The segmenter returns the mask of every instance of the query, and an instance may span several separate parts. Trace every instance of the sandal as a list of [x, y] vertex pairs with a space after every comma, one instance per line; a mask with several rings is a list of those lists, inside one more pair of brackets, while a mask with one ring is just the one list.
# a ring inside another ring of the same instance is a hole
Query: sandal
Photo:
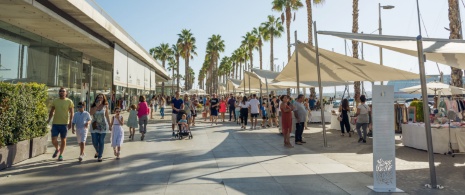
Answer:
[[98, 162], [101, 162], [104, 161], [100, 158], [99, 157]]
[[117, 152], [118, 151], [114, 150], [114, 155], [117, 156]]
[[94, 158], [97, 158], [98, 157], [98, 153], [97, 152], [94, 156]]
[[341, 132], [341, 136], [344, 136], [346, 134], [342, 133]]

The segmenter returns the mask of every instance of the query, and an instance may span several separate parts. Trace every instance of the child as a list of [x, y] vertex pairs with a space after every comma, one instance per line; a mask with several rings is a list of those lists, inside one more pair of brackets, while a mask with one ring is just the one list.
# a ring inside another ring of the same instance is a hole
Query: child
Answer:
[[138, 119], [137, 115], [138, 111], [136, 109], [136, 105], [134, 104], [130, 106], [130, 113], [128, 118], [127, 125], [129, 128], [130, 134], [129, 138], [133, 141], [134, 140], [135, 128], [139, 127], [138, 126]]
[[[77, 142], [78, 142], [80, 147], [80, 151], [79, 162], [81, 162], [82, 161], [85, 154], [84, 153], [84, 148], [87, 136], [88, 130], [89, 125], [92, 119], [91, 118], [90, 114], [86, 111], [84, 110], [85, 104], [85, 102], [80, 101], [82, 102], [79, 102], [77, 107], [79, 111], [75, 113], [73, 119], [72, 124], [72, 133], [75, 134], [76, 132]], [[77, 134], [75, 129], [75, 128], [77, 129]]]
[[181, 125], [181, 131], [182, 133], [186, 133], [188, 128], [187, 117], [187, 116], [188, 115], [184, 114], [183, 113], [182, 118], [183, 119], [179, 120], [178, 125]]
[[116, 157], [116, 159], [119, 159], [120, 155], [121, 147], [123, 143], [124, 137], [124, 131], [122, 127], [122, 126], [124, 123], [123, 117], [120, 114], [121, 111], [119, 107], [116, 107], [115, 110], [116, 115], [112, 117], [112, 118], [110, 126], [111, 126], [110, 130], [112, 131], [111, 138], [111, 144], [114, 150], [114, 154]]
[[264, 101], [260, 107], [260, 111], [262, 115], [262, 119], [261, 126], [263, 128], [265, 128], [265, 124], [268, 118], [267, 115], [267, 109], [266, 109], [267, 107], [265, 102]]

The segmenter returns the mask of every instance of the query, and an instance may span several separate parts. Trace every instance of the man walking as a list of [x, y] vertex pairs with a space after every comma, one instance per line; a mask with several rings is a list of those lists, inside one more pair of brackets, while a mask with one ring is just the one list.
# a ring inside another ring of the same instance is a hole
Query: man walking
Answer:
[[[71, 127], [71, 123], [73, 118], [74, 112], [74, 105], [72, 100], [68, 99], [66, 90], [63, 86], [59, 90], [59, 98], [54, 100], [52, 103], [52, 105], [47, 122], [48, 124], [53, 116], [51, 133], [52, 137], [52, 143], [56, 149], [52, 157], [55, 158], [59, 152], [59, 161], [63, 161], [62, 155], [66, 146], [66, 142], [67, 132]], [[58, 147], [58, 135], [60, 135], [61, 141], [60, 147]]]
[[301, 145], [306, 142], [302, 140], [302, 137], [304, 128], [304, 124], [306, 121], [307, 112], [303, 103], [304, 99], [304, 95], [303, 94], [299, 94], [297, 99], [295, 103], [294, 104], [294, 115], [296, 120], [295, 123], [296, 127], [295, 134], [295, 144], [297, 145]]
[[176, 126], [178, 122], [177, 119], [177, 115], [179, 112], [180, 111], [184, 109], [184, 102], [180, 96], [179, 90], [175, 92], [175, 97], [171, 100], [172, 114], [172, 135], [174, 138], [175, 134], [175, 126]]
[[219, 101], [219, 99], [218, 99], [216, 94], [213, 94], [211, 99], [210, 102], [211, 109], [210, 112], [211, 124], [212, 126], [214, 122], [217, 126], [218, 111]]
[[236, 101], [233, 95], [234, 94], [230, 94], [230, 97], [228, 101], [229, 109], [229, 113], [230, 117], [229, 120], [230, 122], [233, 115], [234, 115], [234, 122], [236, 122], [237, 118], [236, 114], [235, 113], [235, 107]]
[[259, 100], [257, 100], [256, 94], [253, 94], [252, 97], [249, 102], [250, 107], [251, 111], [251, 119], [252, 125], [251, 129], [256, 129], [256, 126], [258, 122], [258, 117], [260, 108], [260, 104]]

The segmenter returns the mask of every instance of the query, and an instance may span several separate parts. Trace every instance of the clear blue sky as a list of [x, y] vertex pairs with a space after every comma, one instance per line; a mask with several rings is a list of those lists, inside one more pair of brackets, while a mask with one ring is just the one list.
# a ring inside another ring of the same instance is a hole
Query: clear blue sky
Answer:
[[[197, 76], [203, 62], [207, 40], [214, 34], [220, 34], [226, 43], [226, 49], [222, 56], [228, 56], [239, 47], [243, 35], [254, 27], [258, 27], [270, 15], [280, 16], [281, 13], [271, 11], [271, 0], [195, 0], [177, 0], [167, 1], [145, 0], [94, 0], [147, 50], [163, 43], [174, 44], [177, 40], [177, 35], [184, 28], [191, 29], [197, 40], [197, 54], [191, 64]], [[395, 5], [394, 9], [382, 11], [383, 34], [407, 36], [418, 36], [418, 26], [415, 0], [359, 0], [359, 32], [378, 34], [378, 3], [385, 5]], [[313, 18], [317, 22], [318, 30], [350, 32], [352, 28], [352, 0], [327, 0], [323, 5], [315, 6]], [[443, 28], [448, 26], [448, 4], [446, 0], [420, 0], [420, 8], [429, 37], [442, 38], [448, 38], [450, 33]], [[384, 65], [418, 73], [418, 64], [416, 58], [384, 50]], [[291, 23], [291, 34], [297, 29], [299, 41], [307, 41], [307, 15], [305, 5], [301, 10], [297, 11], [295, 21]], [[328, 36], [319, 36], [319, 46], [328, 49], [333, 49], [337, 52], [344, 53], [344, 39]], [[281, 66], [287, 59], [286, 44], [286, 34], [275, 41], [274, 54], [275, 58], [280, 58], [275, 62]], [[366, 45], [364, 55], [366, 60], [378, 63], [379, 59], [378, 48]], [[263, 60], [265, 69], [269, 67], [269, 56], [270, 48], [269, 43], [265, 43], [263, 50]], [[426, 74], [439, 74], [435, 63], [427, 62]], [[450, 74], [449, 66], [439, 65], [440, 70], [446, 74]], [[259, 66], [258, 51], [254, 51], [254, 65]], [[182, 60], [180, 69], [184, 71], [184, 64]], [[425, 29], [422, 25], [423, 36], [426, 37]], [[460, 1], [460, 9], [464, 8]], [[368, 83], [367, 90], [371, 89]], [[349, 49], [352, 48], [349, 41]]]

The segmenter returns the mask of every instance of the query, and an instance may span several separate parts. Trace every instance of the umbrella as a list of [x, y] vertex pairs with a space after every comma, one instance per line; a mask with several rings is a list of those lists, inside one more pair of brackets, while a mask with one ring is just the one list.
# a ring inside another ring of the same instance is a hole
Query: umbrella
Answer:
[[200, 89], [192, 89], [188, 90], [189, 95], [190, 94], [205, 95], [206, 95], [206, 92], [204, 90]]
[[[427, 83], [426, 88], [427, 86], [427, 94], [436, 95], [440, 94], [448, 96], [453, 95], [464, 94], [464, 89], [439, 82], [429, 82], [431, 83]], [[406, 88], [400, 89], [400, 91], [413, 94], [414, 93], [421, 93], [421, 85], [416, 85], [418, 86], [414, 86]]]

